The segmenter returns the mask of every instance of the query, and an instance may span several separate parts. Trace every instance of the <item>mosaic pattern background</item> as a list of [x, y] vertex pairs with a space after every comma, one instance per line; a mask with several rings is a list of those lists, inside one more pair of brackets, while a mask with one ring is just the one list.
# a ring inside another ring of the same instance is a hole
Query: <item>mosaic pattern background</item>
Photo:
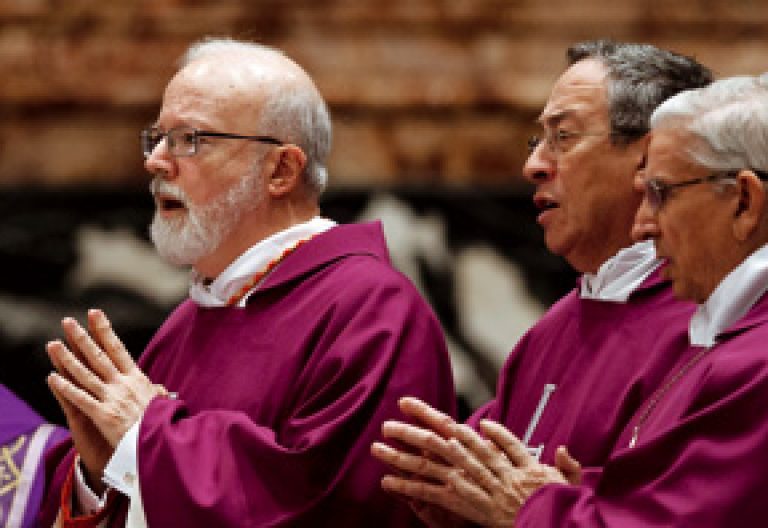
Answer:
[[[64, 191], [21, 191], [0, 193], [0, 259], [5, 273], [0, 274], [0, 349], [3, 355], [0, 381], [29, 401], [51, 419], [60, 422], [62, 418], [43, 380], [51, 368], [44, 351], [44, 342], [60, 335], [58, 321], [68, 314], [82, 320], [89, 307], [103, 307], [133, 355], [138, 355], [169, 311], [186, 295], [186, 272], [168, 267], [157, 257], [146, 234], [153, 207], [147, 192], [75, 189]], [[379, 219], [384, 223], [395, 265], [414, 281], [433, 306], [448, 336], [463, 408], [467, 410], [482, 403], [494, 389], [496, 371], [514, 342], [551, 302], [572, 286], [574, 277], [563, 261], [546, 253], [529, 199], [513, 193], [391, 191], [387, 192], [341, 191], [328, 193], [323, 202], [324, 214], [340, 222]]]

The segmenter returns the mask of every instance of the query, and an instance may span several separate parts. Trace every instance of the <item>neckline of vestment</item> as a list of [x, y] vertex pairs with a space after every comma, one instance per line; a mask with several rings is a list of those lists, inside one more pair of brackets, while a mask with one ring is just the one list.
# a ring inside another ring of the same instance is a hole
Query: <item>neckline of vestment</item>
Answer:
[[661, 261], [656, 258], [653, 242], [649, 241], [641, 241], [621, 250], [601, 265], [596, 274], [584, 273], [580, 285], [580, 298], [610, 302], [626, 303], [629, 298], [659, 266]]
[[753, 323], [741, 320], [768, 290], [768, 244], [753, 253], [723, 279], [705, 302], [698, 307], [690, 322], [689, 329], [689, 338], [692, 345], [710, 347], [715, 345], [719, 337], [726, 332], [737, 331]]
[[227, 306], [240, 306], [240, 302], [244, 302], [246, 295], [259, 285], [262, 280], [270, 273], [287, 257], [299, 247], [313, 238], [316, 235], [311, 235], [298, 241], [291, 246], [284, 249], [282, 253], [269, 262], [263, 269], [258, 271], [252, 275], [250, 279], [245, 282], [238, 291], [229, 298], [227, 302]]
[[689, 339], [692, 346], [701, 348], [681, 367], [675, 371], [651, 397], [633, 427], [629, 448], [634, 447], [643, 426], [669, 390], [711, 351], [718, 342], [718, 338], [728, 334], [746, 330], [768, 320], [768, 310], [757, 310], [750, 314], [753, 308], [765, 301], [765, 293], [768, 289], [768, 244], [753, 253], [723, 279], [704, 304], [698, 307], [691, 320], [689, 327]]
[[[300, 223], [274, 234], [251, 247], [236, 259], [210, 284], [206, 284], [205, 278], [193, 272], [190, 284], [189, 295], [194, 302], [203, 307], [245, 306], [247, 299], [261, 280], [302, 243], [318, 234], [326, 232], [338, 224], [325, 218], [316, 217], [308, 221]], [[236, 301], [232, 302], [236, 296]]]

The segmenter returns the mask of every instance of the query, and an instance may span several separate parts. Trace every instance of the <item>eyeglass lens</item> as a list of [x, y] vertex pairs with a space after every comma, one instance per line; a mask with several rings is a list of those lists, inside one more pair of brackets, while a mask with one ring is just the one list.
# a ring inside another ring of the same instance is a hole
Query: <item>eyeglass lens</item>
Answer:
[[542, 138], [536, 135], [534, 135], [529, 138], [527, 142], [527, 146], [528, 148], [529, 154], [531, 154], [535, 151], [538, 146], [542, 141]]
[[664, 187], [658, 182], [654, 180], [647, 180], [645, 183], [645, 192], [649, 206], [655, 211], [659, 209], [663, 203], [665, 196]]
[[168, 132], [163, 132], [156, 128], [152, 128], [142, 131], [141, 138], [143, 153], [145, 157], [149, 157], [162, 140], [166, 139], [168, 148], [170, 153], [175, 156], [191, 156], [196, 153], [198, 137], [194, 130], [184, 127], [170, 129]]

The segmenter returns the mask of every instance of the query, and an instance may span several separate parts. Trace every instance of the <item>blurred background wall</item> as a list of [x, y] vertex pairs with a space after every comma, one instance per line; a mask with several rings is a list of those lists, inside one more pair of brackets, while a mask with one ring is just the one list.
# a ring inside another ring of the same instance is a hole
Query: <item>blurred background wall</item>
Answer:
[[334, 146], [330, 162], [331, 186], [324, 201], [325, 214], [341, 221], [383, 219], [396, 263], [428, 296], [447, 330], [465, 411], [479, 404], [491, 393], [497, 368], [519, 335], [560, 295], [572, 286], [574, 275], [563, 262], [545, 252], [527, 188], [519, 176], [526, 154], [525, 139], [535, 131], [534, 121], [564, 63], [564, 49], [575, 41], [598, 38], [649, 42], [697, 57], [721, 76], [768, 71], [768, 0], [135, 0], [0, 0], [0, 267], [0, 379], [54, 420], [61, 420], [42, 380], [49, 368], [42, 349], [46, 339], [58, 335], [57, 322], [64, 314], [82, 316], [87, 306], [104, 306], [136, 355], [161, 320], [185, 292], [185, 274], [159, 263], [145, 237], [152, 208], [138, 145], [138, 131], [155, 119], [164, 85], [175, 70], [175, 60], [190, 42], [206, 35], [229, 35], [279, 46], [308, 70], [329, 102], [334, 120]]

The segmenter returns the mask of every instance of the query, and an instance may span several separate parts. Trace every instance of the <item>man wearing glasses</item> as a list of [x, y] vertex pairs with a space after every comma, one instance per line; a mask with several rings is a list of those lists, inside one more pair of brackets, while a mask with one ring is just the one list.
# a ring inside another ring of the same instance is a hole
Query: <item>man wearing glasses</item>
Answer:
[[62, 322], [66, 341], [50, 342], [47, 349], [57, 371], [48, 382], [68, 418], [75, 449], [61, 455], [40, 524], [49, 527], [56, 516], [64, 526], [176, 526], [190, 528], [261, 526], [387, 526], [414, 521], [410, 508], [380, 490], [381, 466], [368, 452], [384, 420], [397, 415], [397, 398], [414, 392], [451, 415], [455, 407], [451, 371], [439, 323], [410, 283], [390, 266], [379, 224], [339, 226], [319, 216], [318, 198], [326, 182], [325, 160], [330, 146], [330, 119], [324, 102], [306, 72], [278, 51], [242, 41], [212, 40], [192, 46], [166, 89], [157, 122], [141, 135], [157, 210], [150, 232], [160, 254], [174, 264], [192, 267], [190, 297], [166, 321], [135, 365], [100, 310], [89, 311], [87, 331], [70, 318]]
[[634, 229], [635, 237], [653, 239], [658, 256], [665, 261], [664, 275], [672, 282], [676, 296], [699, 304], [687, 331], [693, 354], [679, 363], [630, 421], [603, 469], [584, 473], [584, 485], [565, 487], [563, 493], [533, 499], [515, 526], [535, 526], [522, 520], [537, 517], [540, 526], [601, 527], [752, 527], [765, 525], [768, 509], [765, 493], [768, 484], [768, 422], [766, 415], [768, 389], [768, 188], [768, 76], [725, 79], [699, 90], [688, 91], [666, 101], [653, 114], [647, 169], [636, 185], [645, 192]]
[[[384, 479], [384, 488], [410, 497], [421, 517], [432, 526], [459, 526], [470, 521], [485, 526], [511, 526], [515, 519], [525, 526], [565, 526], [544, 522], [540, 509], [519, 506], [546, 482], [577, 482], [580, 467], [603, 466], [630, 418], [661, 384], [675, 364], [690, 353], [685, 327], [695, 306], [674, 300], [669, 283], [661, 277], [652, 242], [632, 244], [631, 229], [641, 197], [633, 182], [644, 170], [650, 114], [663, 100], [682, 90], [703, 86], [712, 81], [710, 72], [692, 59], [650, 46], [599, 41], [573, 45], [567, 54], [570, 66], [556, 82], [538, 121], [543, 130], [542, 138], [533, 138], [524, 174], [536, 187], [534, 197], [548, 248], [583, 273], [578, 287], [560, 301], [521, 339], [504, 366], [495, 398], [471, 417], [466, 426], [459, 426], [415, 398], [404, 399], [400, 406], [417, 424], [387, 422], [382, 434], [432, 454], [423, 458], [381, 443], [373, 445], [374, 455], [401, 471]], [[530, 504], [556, 502], [569, 488], [550, 485], [531, 498]], [[475, 432], [509, 447], [506, 456]]]

